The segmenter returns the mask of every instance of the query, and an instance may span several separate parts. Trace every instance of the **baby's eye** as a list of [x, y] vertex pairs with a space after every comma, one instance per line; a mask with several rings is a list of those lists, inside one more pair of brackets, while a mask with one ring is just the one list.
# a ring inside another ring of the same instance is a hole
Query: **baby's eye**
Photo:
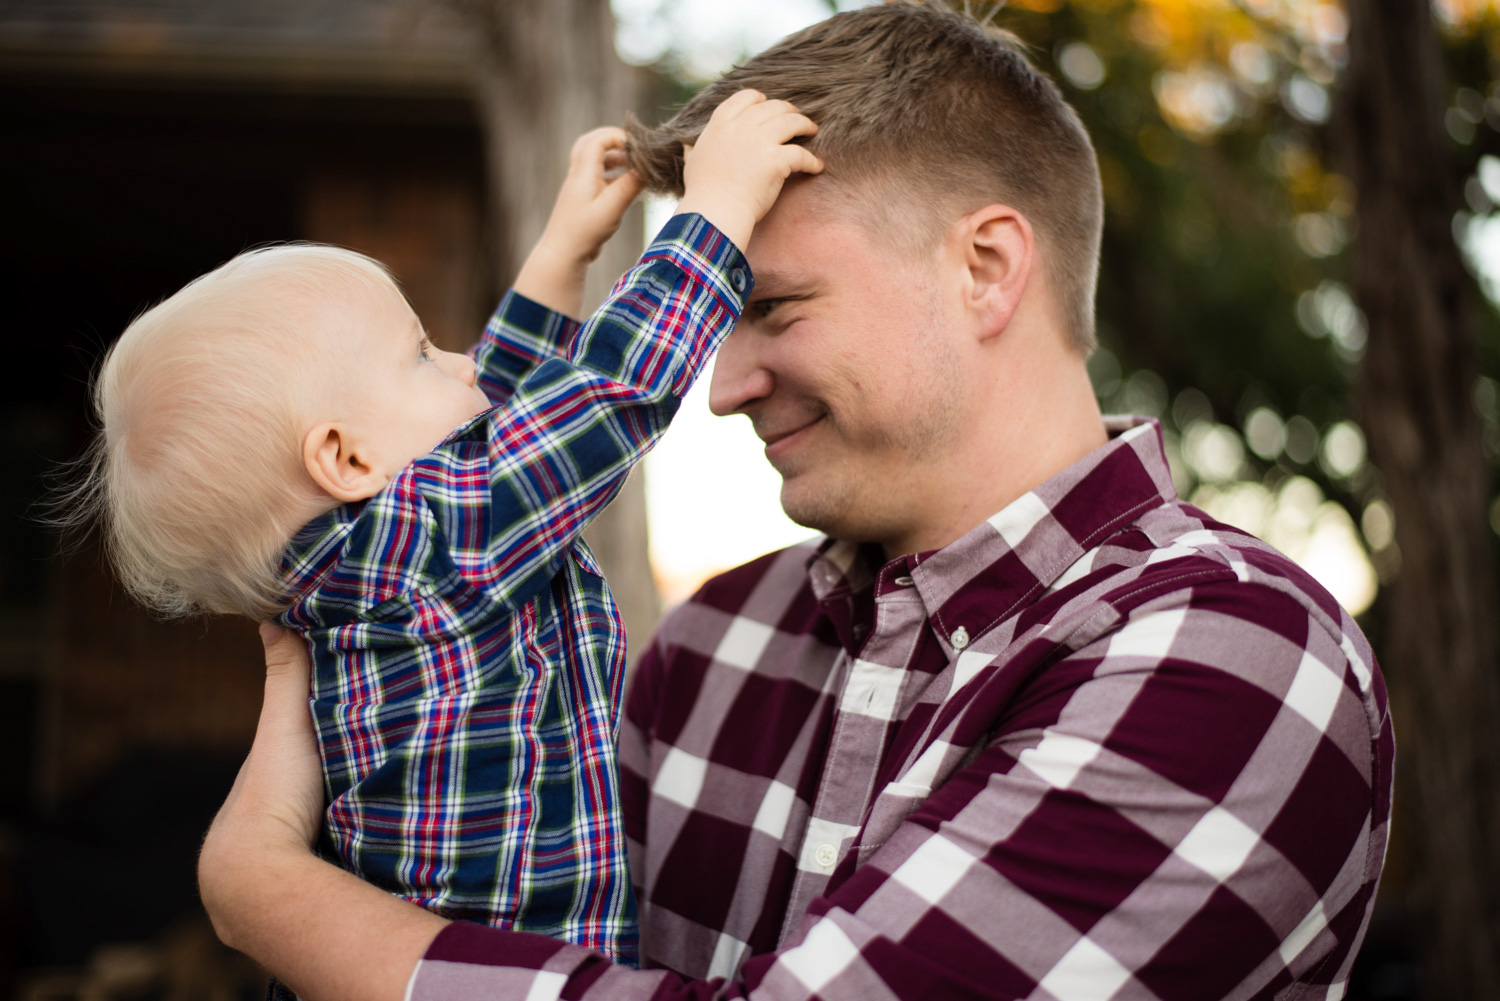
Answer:
[[419, 353], [422, 360], [427, 361], [433, 361], [432, 355], [430, 350], [432, 346], [428, 340], [424, 338], [419, 344]]

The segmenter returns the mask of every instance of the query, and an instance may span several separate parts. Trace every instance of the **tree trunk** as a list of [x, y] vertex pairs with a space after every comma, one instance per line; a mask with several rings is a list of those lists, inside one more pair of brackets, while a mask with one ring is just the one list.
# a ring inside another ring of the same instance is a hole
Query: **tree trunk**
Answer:
[[1500, 998], [1500, 835], [1500, 710], [1494, 569], [1485, 511], [1489, 474], [1481, 451], [1481, 427], [1471, 399], [1478, 374], [1473, 285], [1453, 239], [1451, 221], [1461, 202], [1458, 176], [1443, 125], [1444, 81], [1441, 51], [1427, 0], [1349, 0], [1350, 61], [1337, 106], [1334, 135], [1343, 168], [1354, 182], [1358, 200], [1354, 290], [1368, 322], [1369, 340], [1357, 387], [1358, 413], [1395, 511], [1402, 568], [1384, 603], [1386, 638], [1383, 655], [1398, 712], [1402, 790], [1415, 800], [1403, 808], [1416, 851], [1416, 912], [1424, 935], [1424, 996], [1431, 998]]
[[[447, 0], [479, 32], [486, 46], [479, 89], [486, 128], [493, 247], [499, 288], [507, 287], [545, 226], [574, 140], [586, 130], [605, 124], [620, 124], [637, 103], [636, 75], [614, 54], [614, 25], [607, 0]], [[632, 474], [619, 496], [585, 533], [607, 576], [626, 623], [631, 663], [648, 639], [660, 614], [660, 601], [648, 560], [643, 481], [638, 471]], [[642, 249], [640, 208], [634, 209], [591, 269], [584, 307], [590, 311], [601, 302], [616, 278], [636, 261]]]

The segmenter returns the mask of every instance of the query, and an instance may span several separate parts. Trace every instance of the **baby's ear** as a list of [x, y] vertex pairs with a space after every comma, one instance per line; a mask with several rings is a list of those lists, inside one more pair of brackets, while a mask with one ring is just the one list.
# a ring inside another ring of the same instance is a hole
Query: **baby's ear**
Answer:
[[316, 426], [309, 430], [304, 438], [302, 451], [305, 468], [319, 488], [339, 502], [348, 503], [369, 498], [385, 486], [389, 478], [374, 468], [362, 458], [352, 437], [338, 423], [328, 422]]

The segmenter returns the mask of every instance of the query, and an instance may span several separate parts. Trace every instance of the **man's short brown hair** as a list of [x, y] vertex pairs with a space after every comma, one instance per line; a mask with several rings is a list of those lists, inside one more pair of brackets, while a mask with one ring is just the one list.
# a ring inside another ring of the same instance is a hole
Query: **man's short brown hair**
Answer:
[[807, 145], [825, 161], [827, 178], [853, 186], [868, 185], [921, 215], [919, 238], [930, 241], [961, 215], [995, 201], [1013, 206], [1032, 222], [1070, 344], [1085, 355], [1095, 346], [1093, 306], [1104, 205], [1095, 153], [1084, 127], [1056, 85], [1029, 62], [1015, 36], [982, 25], [972, 17], [932, 2], [890, 2], [841, 13], [786, 38], [709, 85], [658, 128], [630, 122], [630, 161], [653, 190], [682, 194], [682, 143], [695, 141], [719, 102], [745, 87], [791, 102], [820, 126]]

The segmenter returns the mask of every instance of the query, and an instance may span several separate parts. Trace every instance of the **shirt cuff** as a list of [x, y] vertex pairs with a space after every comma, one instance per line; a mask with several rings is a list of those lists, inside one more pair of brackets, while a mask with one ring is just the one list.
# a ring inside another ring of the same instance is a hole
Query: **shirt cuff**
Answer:
[[502, 930], [467, 922], [454, 922], [442, 929], [414, 969], [407, 986], [406, 1001], [478, 1001], [489, 998], [531, 996], [531, 991], [539, 985], [554, 988], [552, 996], [566, 983], [572, 953], [593, 956], [588, 950], [537, 934]]
[[743, 252], [725, 235], [703, 216], [695, 213], [674, 215], [663, 227], [642, 256], [641, 264], [656, 260], [668, 260], [710, 289], [723, 307], [737, 318], [742, 314], [745, 303], [754, 288], [754, 278]]

